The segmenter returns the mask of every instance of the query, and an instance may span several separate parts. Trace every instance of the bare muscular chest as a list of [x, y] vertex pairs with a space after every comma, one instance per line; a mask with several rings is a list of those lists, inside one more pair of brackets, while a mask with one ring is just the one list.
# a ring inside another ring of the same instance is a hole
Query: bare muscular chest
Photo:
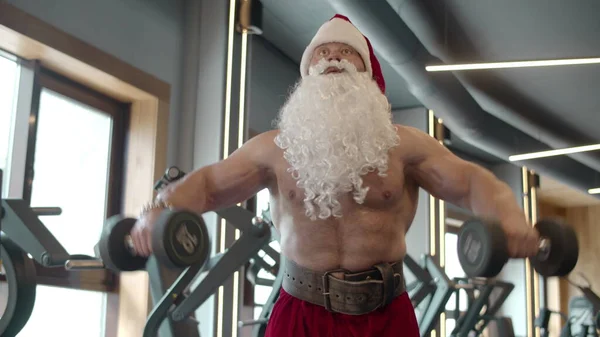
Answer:
[[[407, 181], [402, 163], [390, 160], [389, 168], [385, 176], [381, 176], [376, 172], [372, 172], [363, 176], [363, 187], [368, 187], [368, 192], [363, 203], [359, 204], [355, 202], [351, 192], [338, 196], [345, 219], [349, 219], [353, 221], [362, 220], [368, 223], [375, 222], [377, 217], [394, 217], [398, 212], [405, 213], [413, 213], [416, 206], [416, 187], [411, 181]], [[297, 186], [297, 182], [288, 170], [290, 166], [282, 157], [275, 166], [276, 182], [271, 188], [272, 202], [278, 206], [279, 213], [291, 213], [298, 221], [305, 210], [304, 206], [305, 192]], [[390, 222], [389, 218], [384, 222]]]
[[276, 183], [271, 188], [271, 213], [274, 223], [281, 235], [281, 246], [286, 255], [304, 266], [325, 270], [339, 265], [354, 270], [360, 270], [380, 261], [394, 261], [402, 258], [405, 251], [404, 237], [412, 222], [417, 205], [418, 187], [406, 178], [402, 164], [390, 164], [387, 176], [383, 177], [374, 172], [363, 176], [363, 186], [370, 187], [363, 204], [358, 204], [354, 201], [351, 193], [339, 197], [343, 215], [339, 218], [312, 221], [305, 215], [304, 198], [304, 191], [296, 186], [296, 181], [287, 170], [287, 162], [278, 163], [276, 172], [277, 178]]

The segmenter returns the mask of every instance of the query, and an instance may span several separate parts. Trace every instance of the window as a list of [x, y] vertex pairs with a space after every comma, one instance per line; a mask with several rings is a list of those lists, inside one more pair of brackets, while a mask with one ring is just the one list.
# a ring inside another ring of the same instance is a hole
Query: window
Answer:
[[[59, 206], [63, 210], [60, 216], [44, 217], [43, 222], [50, 231], [70, 254], [79, 254], [94, 255], [93, 248], [97, 242], [105, 219], [106, 207], [112, 120], [110, 116], [83, 104], [44, 88], [41, 93], [37, 123], [34, 160], [34, 178], [32, 186], [31, 206]], [[27, 336], [40, 336], [46, 331], [43, 324], [35, 324], [35, 322], [50, 322], [53, 304], [60, 303], [68, 304], [58, 313], [63, 317], [67, 316], [73, 319], [69, 329], [60, 333], [64, 336], [78, 336], [84, 330], [87, 336], [103, 337], [103, 313], [106, 297], [104, 292], [76, 290], [47, 286], [38, 286], [36, 303], [32, 317], [20, 335]]]
[[16, 98], [18, 89], [19, 75], [19, 68], [18, 63], [0, 54], [0, 80], [0, 169], [3, 170], [3, 181], [1, 194], [3, 197], [7, 195], [8, 187], [8, 174], [7, 169], [9, 166], [9, 148], [11, 144], [12, 127], [15, 113]]
[[34, 173], [31, 196], [32, 207], [60, 206], [63, 213], [59, 216], [44, 217], [43, 222], [69, 253], [94, 255], [93, 247], [97, 243], [106, 215], [107, 191], [109, 173], [112, 120], [111, 116], [57, 93], [44, 88], [41, 92], [33, 163]]
[[[14, 70], [16, 75], [2, 76], [0, 84], [0, 165], [9, 168], [19, 167], [10, 162], [10, 157], [22, 157], [24, 162], [20, 170], [13, 170], [10, 181], [13, 185], [17, 183], [22, 184], [22, 198], [29, 201], [32, 207], [61, 207], [62, 215], [41, 217], [42, 222], [70, 254], [94, 255], [93, 247], [97, 243], [106, 218], [120, 211], [121, 187], [113, 182], [121, 182], [125, 135], [128, 106], [104, 96], [36, 65], [32, 71], [35, 77], [29, 109], [10, 108], [5, 96], [12, 92], [7, 89], [9, 80], [15, 83], [18, 77], [18, 70]], [[45, 268], [36, 264], [38, 286], [35, 306], [31, 316], [19, 337], [39, 336], [60, 331], [61, 336], [81, 336], [81, 331], [85, 331], [85, 336], [103, 337], [105, 326], [116, 324], [105, 320], [107, 304], [115, 289], [117, 276], [107, 270], [85, 271], [67, 271], [62, 268]], [[4, 131], [6, 124], [10, 127], [15, 123], [5, 121], [19, 120], [24, 113], [29, 121], [28, 129], [11, 129]], [[17, 147], [7, 146], [16, 137], [28, 145], [19, 147], [24, 154], [16, 153]], [[12, 68], [0, 58], [0, 73], [4, 74]], [[70, 324], [58, 326], [54, 323], [63, 321], [67, 316]], [[12, 102], [16, 96], [18, 86], [13, 84]], [[23, 135], [5, 136], [22, 131]], [[58, 302], [62, 309], [56, 310]], [[13, 68], [19, 68], [15, 62]]]

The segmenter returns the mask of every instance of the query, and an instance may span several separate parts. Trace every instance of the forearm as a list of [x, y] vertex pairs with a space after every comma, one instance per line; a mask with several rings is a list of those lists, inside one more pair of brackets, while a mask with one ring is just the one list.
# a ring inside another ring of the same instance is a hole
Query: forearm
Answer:
[[517, 216], [520, 222], [524, 216], [523, 211], [519, 205], [515, 196], [510, 186], [496, 178], [492, 173], [482, 168], [477, 167], [472, 170], [469, 180], [469, 185], [467, 197], [465, 199], [465, 207], [469, 208], [477, 217], [485, 218], [503, 221], [509, 221]]

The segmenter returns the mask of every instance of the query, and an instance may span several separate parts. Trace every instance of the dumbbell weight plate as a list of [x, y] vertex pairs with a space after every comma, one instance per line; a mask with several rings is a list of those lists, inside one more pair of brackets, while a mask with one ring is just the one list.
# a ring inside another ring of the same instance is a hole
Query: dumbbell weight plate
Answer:
[[535, 228], [538, 232], [540, 236], [550, 239], [550, 249], [549, 254], [546, 259], [542, 259], [535, 257], [529, 259], [535, 270], [541, 275], [546, 277], [557, 276], [564, 276], [569, 274], [574, 268], [578, 260], [579, 248], [577, 236], [573, 228], [562, 222], [548, 219], [544, 219], [535, 224]]
[[156, 223], [152, 238], [152, 248], [157, 259], [164, 265], [170, 268], [182, 268], [201, 263], [205, 263], [209, 252], [209, 240], [207, 228], [202, 218], [194, 213], [183, 211], [165, 210], [160, 215]]
[[103, 231], [101, 238], [97, 246], [99, 257], [107, 268], [115, 272], [126, 271], [135, 271], [145, 269], [147, 258], [133, 255], [126, 241], [126, 239], [130, 234], [136, 222], [136, 219], [130, 218], [125, 218], [120, 215], [116, 215], [107, 219]]
[[493, 223], [487, 223], [476, 219], [472, 219], [464, 222], [459, 231], [457, 245], [458, 255], [459, 261], [465, 273], [469, 277], [494, 277], [498, 275], [508, 260], [508, 254], [506, 246], [506, 236], [500, 225]]

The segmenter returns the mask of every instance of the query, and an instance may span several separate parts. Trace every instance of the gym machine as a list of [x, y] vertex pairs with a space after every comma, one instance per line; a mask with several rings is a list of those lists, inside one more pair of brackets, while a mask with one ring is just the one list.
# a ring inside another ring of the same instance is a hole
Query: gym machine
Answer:
[[[6, 310], [0, 319], [0, 335], [4, 337], [14, 337], [20, 332], [30, 318], [34, 306], [36, 295], [36, 271], [34, 261], [45, 268], [63, 268], [71, 261], [79, 261], [83, 264], [93, 264], [97, 263], [95, 258], [84, 255], [70, 255], [66, 250], [43, 224], [38, 216], [50, 216], [61, 215], [62, 209], [55, 207], [31, 207], [24, 199], [1, 199], [0, 208], [0, 258], [5, 271], [5, 280], [8, 285], [8, 294]], [[2, 189], [2, 170], [0, 170], [0, 192]]]
[[[421, 336], [429, 336], [431, 332], [436, 326], [439, 320], [440, 314], [445, 311], [445, 306], [454, 291], [453, 283], [447, 276], [444, 271], [433, 259], [430, 255], [423, 255], [421, 258], [421, 264], [417, 263], [410, 255], [406, 255], [404, 262], [405, 265], [417, 279], [406, 286], [414, 308], [422, 311], [422, 314], [417, 317]], [[424, 300], [428, 298], [430, 299], [424, 306]]]
[[[152, 243], [156, 253], [147, 259], [135, 256], [131, 252], [129, 232], [136, 220], [115, 216], [108, 219], [102, 237], [95, 250], [99, 258], [82, 255], [70, 255], [38, 218], [43, 215], [61, 215], [60, 208], [32, 208], [23, 199], [2, 199], [0, 211], [1, 256], [9, 291], [6, 310], [0, 320], [0, 335], [4, 337], [16, 336], [26, 324], [31, 314], [35, 301], [36, 279], [34, 260], [42, 266], [52, 268], [64, 268], [68, 270], [82, 270], [107, 268], [115, 271], [146, 270], [149, 275], [153, 297], [160, 298], [148, 318], [144, 331], [144, 336], [154, 336], [160, 331], [161, 337], [178, 336], [199, 336], [197, 321], [187, 318], [236, 271], [247, 263], [260, 249], [264, 249], [277, 234], [270, 224], [246, 210], [236, 206], [216, 211], [216, 213], [242, 232], [241, 237], [225, 252], [208, 259], [210, 243], [204, 222], [201, 218], [187, 212], [165, 211], [157, 223], [157, 230]], [[183, 176], [182, 172], [171, 167], [154, 187], [158, 188]], [[193, 280], [203, 272], [207, 273], [199, 285], [192, 291], [188, 289]], [[166, 317], [169, 321], [161, 326]], [[0, 169], [0, 190], [2, 174]], [[161, 290], [171, 285], [165, 292]]]
[[[101, 259], [85, 255], [71, 255], [42, 223], [38, 216], [61, 215], [62, 209], [55, 207], [47, 207], [39, 208], [31, 207], [24, 199], [2, 199], [0, 206], [0, 252], [8, 288], [7, 306], [0, 320], [0, 335], [4, 337], [12, 337], [17, 335], [23, 328], [31, 316], [35, 302], [36, 294], [36, 273], [35, 262], [46, 268], [63, 268], [67, 270], [77, 270], [102, 269], [107, 267]], [[148, 263], [147, 271], [153, 280], [160, 279], [164, 268], [158, 263]], [[198, 335], [197, 323], [192, 329], [188, 326], [185, 330], [186, 336]], [[0, 191], [2, 187], [2, 173], [0, 169]], [[165, 229], [172, 228], [166, 225]]]
[[[148, 318], [143, 333], [144, 337], [155, 336], [158, 330], [161, 337], [180, 336], [198, 336], [198, 323], [193, 317], [194, 311], [208, 299], [231, 275], [242, 267], [262, 249], [271, 255], [278, 254], [267, 244], [278, 235], [270, 223], [237, 205], [214, 212], [242, 232], [240, 238], [225, 251], [209, 259], [210, 241], [203, 218], [189, 212], [173, 210], [163, 210], [155, 225], [152, 240], [153, 255], [148, 259], [133, 255], [130, 232], [137, 220], [117, 215], [109, 218], [101, 239], [96, 248], [97, 253], [107, 268], [117, 271], [129, 271], [146, 269], [149, 274], [151, 289], [155, 305]], [[172, 166], [153, 187], [158, 190], [186, 175], [182, 171]], [[203, 279], [193, 290], [191, 285], [198, 277]]]
[[588, 283], [585, 285], [577, 284], [568, 279], [567, 280], [571, 285], [579, 289], [583, 296], [573, 297], [569, 303], [569, 311], [568, 315], [558, 311], [551, 310], [547, 308], [541, 308], [538, 316], [535, 321], [535, 326], [540, 328], [541, 333], [541, 337], [549, 337], [549, 321], [552, 315], [558, 315], [563, 319], [565, 323], [560, 333], [560, 337], [582, 336], [598, 337], [597, 331], [600, 327], [600, 298], [591, 288], [590, 283], [580, 272], [580, 276]]
[[[422, 255], [420, 265], [411, 256], [407, 255], [405, 259], [405, 265], [417, 279], [407, 286], [408, 293], [414, 307], [423, 313], [417, 316], [421, 336], [428, 336], [438, 323], [441, 312], [446, 312], [447, 318], [454, 318], [457, 322], [451, 336], [461, 337], [481, 334], [491, 320], [496, 319], [495, 315], [515, 286], [510, 283], [494, 280], [459, 278], [449, 279], [443, 270], [433, 259], [430, 255]], [[461, 314], [459, 310], [459, 294], [461, 290], [467, 292], [468, 308], [466, 312]], [[447, 313], [445, 308], [448, 301], [454, 292], [456, 300], [455, 310]], [[425, 302], [426, 297], [430, 300]]]
[[[241, 231], [241, 236], [234, 244], [223, 253], [218, 254], [202, 263], [195, 264], [187, 267], [167, 290], [155, 306], [149, 316], [145, 326], [143, 336], [148, 337], [154, 336], [163, 320], [167, 318], [173, 322], [181, 322], [191, 315], [201, 305], [236, 271], [245, 265], [250, 257], [254, 255], [271, 240], [271, 226], [251, 213], [239, 207], [232, 207], [215, 212], [229, 223]], [[200, 272], [208, 271], [199, 285], [188, 294], [185, 291]]]
[[[456, 306], [453, 314], [449, 314], [447, 318], [455, 318], [456, 324], [450, 336], [455, 337], [480, 336], [491, 321], [497, 319], [496, 314], [514, 288], [514, 284], [498, 280], [484, 279], [455, 278], [456, 300]], [[467, 311], [461, 315], [459, 309], [459, 298], [458, 294], [461, 289], [467, 293]]]
[[[258, 318], [254, 320], [242, 321], [238, 321], [238, 327], [253, 326], [251, 337], [263, 337], [266, 331], [266, 327], [273, 307], [279, 296], [282, 286], [284, 271], [281, 267], [282, 259], [280, 254], [269, 245], [267, 245], [261, 250], [274, 261], [273, 265], [269, 264], [265, 259], [258, 255], [254, 256], [250, 261], [246, 274], [247, 279], [254, 285], [264, 285], [272, 287], [271, 293], [263, 305]], [[267, 279], [259, 277], [259, 272], [263, 270], [276, 277], [274, 280]], [[264, 210], [262, 214], [264, 219], [272, 224], [268, 210]], [[273, 239], [279, 238], [274, 236]]]
[[[188, 212], [173, 210], [163, 210], [157, 220], [153, 233], [152, 244], [155, 260], [142, 258], [133, 254], [131, 241], [129, 236], [136, 219], [114, 216], [110, 218], [100, 241], [97, 246], [97, 251], [102, 261], [108, 268], [118, 271], [128, 271], [146, 269], [149, 273], [152, 293], [156, 303], [148, 318], [143, 333], [144, 337], [155, 336], [162, 326], [161, 337], [190, 335], [189, 327], [195, 325], [195, 336], [197, 336], [197, 322], [192, 319], [194, 311], [208, 299], [231, 275], [242, 267], [252, 258], [260, 264], [261, 260], [257, 254], [261, 249], [279, 262], [279, 254], [268, 245], [278, 235], [270, 222], [238, 206], [233, 206], [214, 212], [242, 232], [241, 236], [224, 252], [209, 259], [210, 243], [205, 223], [202, 218]], [[154, 186], [157, 190], [185, 175], [182, 171], [172, 166]], [[262, 267], [268, 267], [272, 273], [278, 273], [280, 268], [277, 263], [273, 266], [262, 263]], [[202, 278], [199, 284], [192, 290], [191, 285], [196, 278]], [[165, 318], [169, 329], [164, 328]], [[166, 275], [172, 282], [165, 280]], [[262, 213], [266, 218], [269, 213]]]

